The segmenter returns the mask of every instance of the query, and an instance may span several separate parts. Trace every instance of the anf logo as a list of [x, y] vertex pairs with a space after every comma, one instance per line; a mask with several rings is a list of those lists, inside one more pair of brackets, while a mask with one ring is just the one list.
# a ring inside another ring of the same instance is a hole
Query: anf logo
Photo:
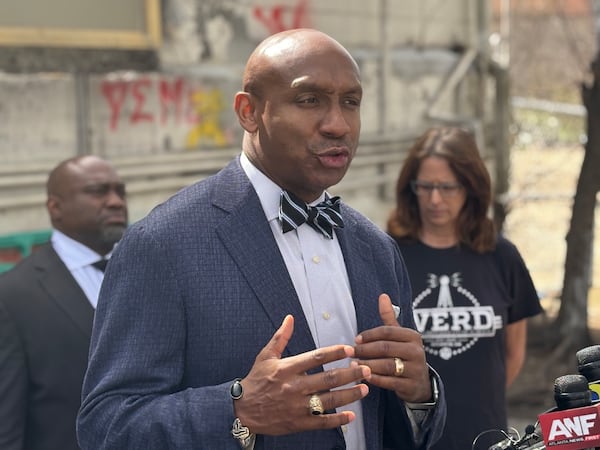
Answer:
[[556, 419], [552, 421], [551, 427], [549, 435], [549, 440], [568, 439], [575, 437], [580, 437], [589, 435], [591, 429], [594, 425], [594, 421], [598, 413], [591, 413], [573, 417], [567, 417], [560, 419]]

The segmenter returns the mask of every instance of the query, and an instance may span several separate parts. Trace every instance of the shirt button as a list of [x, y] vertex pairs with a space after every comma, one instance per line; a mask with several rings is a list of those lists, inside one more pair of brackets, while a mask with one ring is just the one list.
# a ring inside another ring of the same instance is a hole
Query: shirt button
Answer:
[[329, 320], [331, 316], [330, 313], [327, 312], [323, 312], [322, 316], [325, 320]]
[[316, 256], [313, 256], [312, 260], [315, 264], [319, 264], [320, 262], [320, 257], [318, 255], [314, 255]]

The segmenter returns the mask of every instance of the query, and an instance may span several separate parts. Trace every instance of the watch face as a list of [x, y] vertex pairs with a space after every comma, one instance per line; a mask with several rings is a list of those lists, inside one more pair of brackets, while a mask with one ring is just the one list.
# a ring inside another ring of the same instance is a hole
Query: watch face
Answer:
[[240, 382], [241, 381], [240, 379], [236, 379], [232, 385], [230, 390], [230, 394], [233, 399], [236, 400], [242, 397], [243, 395], [243, 388]]

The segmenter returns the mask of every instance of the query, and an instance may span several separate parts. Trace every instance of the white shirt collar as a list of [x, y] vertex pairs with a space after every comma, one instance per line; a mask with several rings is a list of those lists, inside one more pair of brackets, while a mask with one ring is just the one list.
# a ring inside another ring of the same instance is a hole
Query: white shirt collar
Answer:
[[[69, 237], [63, 233], [53, 228], [51, 239], [52, 245], [54, 249], [70, 271], [79, 268], [87, 266], [102, 258], [102, 256], [83, 244]], [[104, 257], [107, 258], [111, 255], [109, 254]]]
[[[248, 177], [258, 196], [268, 221], [278, 219], [279, 215], [279, 206], [282, 189], [262, 172], [256, 168], [243, 151], [240, 157], [240, 161], [242, 168]], [[319, 198], [309, 204], [316, 205], [325, 199], [326, 192], [323, 192]]]

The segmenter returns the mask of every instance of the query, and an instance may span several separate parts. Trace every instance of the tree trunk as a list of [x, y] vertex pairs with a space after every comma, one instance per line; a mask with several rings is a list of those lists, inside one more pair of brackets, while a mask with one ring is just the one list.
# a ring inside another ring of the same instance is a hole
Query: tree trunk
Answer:
[[582, 99], [587, 111], [587, 143], [575, 194], [569, 231], [566, 236], [567, 248], [561, 303], [559, 313], [553, 328], [557, 331], [555, 335], [560, 344], [554, 352], [572, 356], [572, 352], [591, 344], [587, 320], [588, 292], [591, 285], [591, 277], [593, 260], [594, 220], [597, 193], [600, 188], [600, 52], [592, 64], [593, 81], [591, 86], [582, 85]]
[[503, 231], [504, 225], [508, 212], [508, 197], [510, 185], [510, 151], [511, 146], [509, 129], [512, 118], [510, 104], [510, 79], [508, 70], [494, 62], [490, 62], [490, 71], [494, 77], [496, 85], [494, 115], [495, 127], [495, 131], [493, 136], [495, 153], [495, 192], [493, 206], [493, 218], [499, 232]]

